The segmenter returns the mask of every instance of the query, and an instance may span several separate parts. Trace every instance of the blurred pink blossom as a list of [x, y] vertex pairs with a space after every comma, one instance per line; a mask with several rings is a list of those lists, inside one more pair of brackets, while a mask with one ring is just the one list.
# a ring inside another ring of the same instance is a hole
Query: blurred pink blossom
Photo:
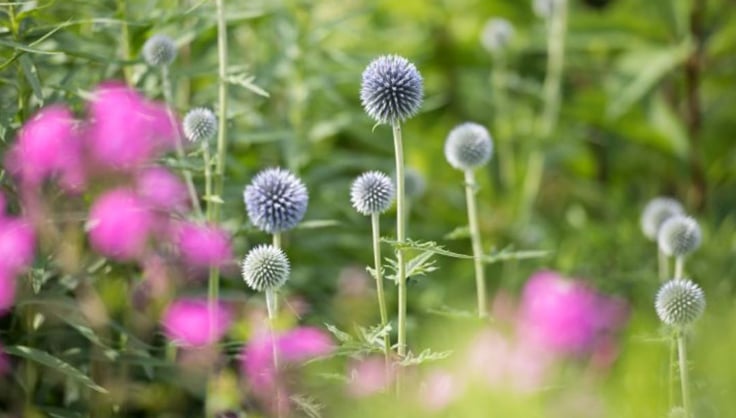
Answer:
[[0, 268], [0, 315], [7, 313], [12, 307], [14, 305], [16, 289], [16, 279], [14, 275]]
[[102, 255], [120, 261], [132, 260], [143, 255], [153, 223], [152, 214], [144, 203], [132, 190], [120, 188], [108, 191], [96, 199], [91, 208], [88, 223], [89, 234], [92, 247]]
[[133, 89], [118, 83], [108, 82], [99, 86], [95, 92], [89, 107], [90, 122], [86, 137], [90, 155], [99, 167], [115, 170], [129, 170], [138, 168], [150, 161], [159, 154], [171, 148], [174, 140], [170, 137], [176, 132], [168, 112], [160, 105], [148, 102]]
[[625, 322], [627, 307], [622, 301], [604, 296], [580, 280], [567, 279], [554, 272], [543, 271], [533, 275], [526, 284], [521, 300], [519, 315], [519, 330], [522, 338], [527, 338], [533, 343], [560, 354], [580, 354], [590, 352], [595, 346], [597, 341], [604, 333], [617, 329]]
[[6, 166], [9, 171], [20, 178], [22, 185], [34, 187], [55, 174], [61, 175], [62, 185], [69, 190], [77, 190], [82, 188], [85, 180], [81, 151], [81, 143], [75, 127], [76, 123], [72, 113], [65, 105], [52, 105], [41, 110], [24, 124], [19, 133], [17, 141], [8, 152], [6, 156]]
[[180, 299], [171, 303], [163, 314], [162, 322], [167, 338], [179, 345], [185, 347], [199, 347], [214, 343], [225, 335], [232, 322], [232, 315], [229, 309], [219, 303], [213, 313], [206, 299]]
[[207, 225], [200, 225], [188, 222], [179, 224], [177, 230], [177, 244], [182, 261], [188, 266], [195, 269], [199, 269], [213, 267], [222, 267], [229, 262], [233, 260], [232, 248], [229, 234], [219, 227]]
[[464, 381], [444, 370], [434, 370], [425, 378], [420, 387], [419, 391], [420, 405], [428, 411], [437, 412], [442, 411], [461, 396], [464, 390]]
[[36, 236], [34, 231], [30, 224], [21, 218], [9, 218], [0, 218], [0, 270], [4, 271], [10, 274], [16, 274], [21, 272], [30, 266], [33, 260], [36, 246]]
[[160, 167], [154, 167], [145, 170], [137, 176], [136, 187], [138, 194], [155, 209], [163, 211], [185, 211], [188, 205], [188, 193], [185, 185], [179, 178], [167, 169]]
[[347, 386], [347, 394], [353, 397], [360, 398], [372, 396], [384, 392], [392, 383], [396, 376], [396, 370], [392, 367], [387, 368], [383, 357], [375, 356], [354, 361], [349, 367], [349, 373], [350, 379]]

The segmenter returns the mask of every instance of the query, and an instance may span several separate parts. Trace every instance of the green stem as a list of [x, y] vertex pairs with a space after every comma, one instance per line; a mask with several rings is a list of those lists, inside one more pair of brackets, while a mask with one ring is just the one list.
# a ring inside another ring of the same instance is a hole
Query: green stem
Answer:
[[670, 409], [674, 406], [675, 390], [675, 370], [677, 366], [677, 342], [676, 337], [672, 336], [670, 338], [670, 343], [669, 347], [670, 351], [669, 360], [668, 386], [669, 398], [669, 405]]
[[[382, 328], [385, 330], [388, 323], [388, 317], [383, 284], [382, 265], [380, 242], [380, 213], [371, 213], [372, 229], [372, 238], [374, 258], [375, 277], [376, 281], [378, 302]], [[384, 350], [386, 367], [389, 366], [391, 348], [389, 336], [387, 332], [384, 336]]]
[[658, 248], [658, 255], [659, 277], [662, 283], [666, 282], [669, 278], [669, 260], [666, 254], [665, 254]]
[[685, 336], [683, 330], [679, 330], [677, 337], [677, 341], [679, 360], [680, 377], [682, 397], [682, 402], [686, 417], [691, 418], [691, 411], [689, 387], [689, 381], [687, 361], [687, 356]]
[[[170, 76], [168, 66], [165, 65], [161, 67], [161, 75], [163, 88], [163, 92], [167, 109], [167, 113], [173, 126], [177, 127], [176, 133], [178, 130], [178, 124], [173, 114], [173, 100]], [[199, 217], [202, 217], [202, 211], [196, 189], [193, 182], [193, 178], [190, 171], [185, 168], [182, 170], [191, 203], [193, 208]], [[180, 163], [184, 165], [185, 159], [185, 155], [181, 137], [177, 132], [175, 140], [176, 153]]]
[[[122, 51], [121, 52], [123, 61], [129, 61], [131, 56], [130, 45], [130, 38], [128, 25], [127, 8], [127, 0], [117, 0], [118, 12], [121, 24], [121, 31], [120, 38]], [[123, 74], [127, 85], [131, 85], [133, 77], [132, 69], [128, 64], [123, 64]]]
[[206, 219], [211, 222], [212, 210], [212, 206], [209, 202], [211, 201], [212, 197], [212, 182], [211, 163], [211, 159], [209, 151], [209, 142], [205, 140], [202, 145], [203, 158], [204, 162], [205, 187], [206, 205]]
[[[277, 315], [277, 296], [274, 289], [266, 289], [265, 294], [269, 323], [269, 327], [273, 361], [274, 372], [276, 373], [276, 379], [278, 379], [279, 365], [278, 351], [277, 347], [276, 338], [275, 323]], [[280, 394], [276, 384], [276, 387], [274, 399], [276, 407], [276, 413], [279, 418], [282, 416]], [[275, 239], [276, 235], [274, 235], [274, 241]]]
[[[405, 223], [406, 219], [404, 206], [405, 204], [405, 177], [404, 166], [403, 147], [400, 122], [393, 122], [393, 133], [395, 150], [396, 170], [397, 223], [397, 244], [405, 244], [406, 238]], [[397, 350], [400, 357], [403, 357], [406, 353], [406, 325], [407, 295], [404, 250], [400, 248], [396, 250], [397, 256], [398, 312], [398, 346]]]
[[486, 306], [486, 296], [484, 266], [482, 260], [483, 252], [478, 218], [478, 214], [475, 196], [477, 189], [474, 172], [473, 170], [469, 169], [465, 171], [465, 189], [469, 227], [473, 253], [477, 296], [477, 307], [478, 315], [481, 319], [487, 315]]
[[493, 119], [494, 135], [498, 135], [499, 158], [497, 160], [500, 167], [500, 171], [502, 183], [504, 190], [509, 190], [516, 186], [516, 165], [515, 158], [511, 141], [511, 133], [504, 129], [508, 124], [500, 115], [506, 110], [508, 105], [506, 98], [505, 83], [506, 74], [505, 57], [504, 51], [499, 51], [493, 54], [493, 67], [491, 73], [491, 80], [493, 103]]
[[675, 262], [675, 278], [684, 278], [684, 256], [677, 256]]
[[[218, 48], [218, 90], [219, 108], [217, 144], [217, 151], [215, 163], [215, 182], [214, 191], [216, 196], [222, 198], [224, 183], [224, 175], [226, 160], [227, 136], [227, 83], [226, 83], [228, 59], [227, 34], [227, 30], [225, 14], [224, 0], [216, 0], [217, 10], [217, 24], [218, 32], [217, 36]], [[215, 222], [219, 221], [221, 210], [220, 204], [214, 203], [213, 218]]]

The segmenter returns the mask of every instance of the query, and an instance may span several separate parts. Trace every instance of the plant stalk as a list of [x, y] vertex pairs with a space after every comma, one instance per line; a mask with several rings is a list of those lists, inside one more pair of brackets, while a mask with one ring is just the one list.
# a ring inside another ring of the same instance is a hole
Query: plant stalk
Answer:
[[[406, 235], [405, 224], [406, 220], [405, 211], [405, 177], [403, 147], [401, 129], [399, 121], [392, 124], [395, 151], [396, 173], [397, 223], [397, 243], [400, 245], [405, 243], [406, 239]], [[397, 258], [398, 310], [398, 345], [397, 349], [399, 357], [403, 357], [406, 353], [407, 346], [406, 341], [406, 327], [407, 293], [404, 251], [401, 247], [396, 250]]]
[[[267, 289], [265, 293], [269, 324], [269, 336], [271, 343], [274, 370], [276, 377], [278, 380], [279, 367], [278, 350], [276, 341], [275, 322], [277, 315], [278, 308], [277, 307], [277, 296], [274, 289]], [[278, 418], [282, 417], [280, 393], [276, 384], [274, 398], [276, 414]]]
[[[375, 277], [377, 290], [377, 295], [382, 328], [385, 330], [388, 323], [388, 317], [383, 284], [383, 279], [382, 264], [380, 242], [380, 213], [371, 213], [372, 229], [372, 238], [374, 258]], [[383, 336], [384, 344], [384, 351], [386, 367], [389, 367], [391, 346], [389, 334], [387, 333]]]
[[482, 261], [483, 251], [481, 239], [477, 208], [475, 196], [477, 188], [474, 171], [470, 169], [464, 171], [465, 177], [465, 188], [467, 207], [468, 221], [472, 246], [476, 285], [477, 299], [477, 309], [479, 318], [484, 318], [487, 314], [486, 305], [486, 294], [484, 266]]
[[660, 250], [658, 248], [658, 256], [659, 278], [662, 283], [666, 282], [669, 278], [669, 260], [666, 254], [665, 254]]
[[684, 278], [684, 256], [677, 256], [675, 262], [675, 278]]
[[682, 402], [686, 417], [691, 418], [691, 411], [689, 387], [689, 379], [687, 361], [687, 354], [684, 330], [678, 331], [677, 340], [679, 363]]

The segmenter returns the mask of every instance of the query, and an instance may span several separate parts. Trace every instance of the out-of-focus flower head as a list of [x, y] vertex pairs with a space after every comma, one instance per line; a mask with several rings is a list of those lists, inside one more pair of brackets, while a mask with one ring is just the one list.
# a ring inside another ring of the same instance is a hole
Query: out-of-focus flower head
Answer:
[[423, 381], [419, 389], [419, 404], [425, 409], [431, 412], [438, 412], [443, 410], [460, 397], [464, 391], [464, 381], [451, 373], [447, 371], [438, 369], [431, 372]]
[[507, 20], [503, 18], [490, 18], [483, 27], [480, 38], [481, 44], [486, 50], [492, 53], [500, 51], [507, 47], [514, 35], [514, 29], [512, 24]]
[[182, 261], [188, 266], [196, 269], [214, 267], [222, 267], [233, 260], [233, 255], [230, 237], [226, 231], [216, 226], [210, 225], [202, 225], [186, 222], [180, 224], [177, 228], [177, 245]]
[[95, 92], [89, 106], [90, 123], [86, 135], [86, 141], [90, 156], [99, 168], [110, 170], [127, 171], [139, 168], [149, 162], [163, 152], [171, 149], [177, 140], [179, 129], [175, 119], [163, 105], [147, 101], [131, 88], [117, 83], [103, 83]]
[[81, 151], [81, 142], [76, 129], [76, 122], [72, 113], [65, 105], [52, 105], [41, 110], [24, 124], [19, 133], [17, 141], [9, 150], [6, 156], [6, 166], [9, 171], [20, 179], [22, 185], [33, 187], [38, 186], [44, 181], [55, 175], [59, 176], [60, 183], [66, 190], [75, 191], [83, 187], [85, 180]]
[[353, 361], [349, 366], [349, 370], [348, 375], [350, 379], [346, 388], [348, 396], [359, 398], [363, 398], [368, 397], [382, 393], [388, 389], [396, 377], [396, 370], [393, 366], [387, 369], [384, 358], [379, 356], [373, 356]]
[[217, 342], [227, 333], [232, 321], [232, 315], [229, 309], [221, 303], [212, 308], [205, 299], [190, 299], [184, 298], [172, 302], [163, 314], [162, 323], [166, 337], [179, 346], [192, 348], [205, 346]]
[[136, 259], [144, 254], [149, 236], [154, 223], [154, 219], [148, 205], [135, 193], [131, 190], [123, 188], [108, 190], [96, 199], [91, 208], [87, 226], [91, 244], [94, 250], [107, 257], [120, 261], [126, 261]]
[[0, 270], [4, 271], [11, 274], [17, 274], [28, 268], [33, 261], [36, 247], [36, 235], [30, 224], [21, 218], [2, 218], [0, 221]]
[[136, 181], [136, 190], [141, 197], [155, 209], [166, 212], [176, 211], [181, 212], [185, 211], [188, 206], [188, 193], [185, 185], [179, 178], [170, 171], [161, 167], [153, 167], [145, 170], [138, 175]]

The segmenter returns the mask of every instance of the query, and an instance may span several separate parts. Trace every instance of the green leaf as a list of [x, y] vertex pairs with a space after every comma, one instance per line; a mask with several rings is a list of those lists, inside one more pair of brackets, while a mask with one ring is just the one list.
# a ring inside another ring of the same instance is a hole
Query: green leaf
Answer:
[[23, 73], [30, 84], [34, 94], [39, 101], [43, 103], [43, 95], [42, 90], [41, 83], [38, 77], [37, 69], [30, 56], [25, 54], [19, 57], [19, 60]]
[[9, 346], [4, 348], [5, 352], [9, 354], [31, 360], [48, 367], [100, 393], [109, 393], [106, 389], [95, 383], [92, 379], [82, 372], [60, 359], [44, 351], [29, 347], [17, 345], [18, 346]]
[[442, 360], [448, 358], [452, 353], [452, 351], [434, 352], [429, 349], [426, 349], [417, 355], [415, 355], [410, 351], [399, 363], [400, 365], [405, 366], [409, 366], [422, 364], [427, 362], [436, 361]]
[[[397, 241], [384, 238], [380, 240], [389, 244], [398, 249], [423, 251], [427, 251], [436, 254], [454, 258], [467, 259], [474, 259], [472, 255], [457, 253], [447, 250], [443, 247], [432, 241], [422, 242], [408, 239], [405, 243], [398, 243]], [[508, 248], [483, 256], [481, 259], [484, 263], [489, 264], [507, 260], [517, 260], [546, 257], [550, 251], [538, 250], [514, 251]]]
[[317, 229], [329, 227], [339, 226], [342, 222], [335, 220], [309, 220], [311, 221], [306, 221], [299, 224], [295, 229]]
[[231, 84], [238, 85], [256, 94], [266, 98], [270, 97], [269, 93], [260, 87], [254, 84], [255, 76], [250, 75], [243, 73], [226, 76], [225, 81]]

